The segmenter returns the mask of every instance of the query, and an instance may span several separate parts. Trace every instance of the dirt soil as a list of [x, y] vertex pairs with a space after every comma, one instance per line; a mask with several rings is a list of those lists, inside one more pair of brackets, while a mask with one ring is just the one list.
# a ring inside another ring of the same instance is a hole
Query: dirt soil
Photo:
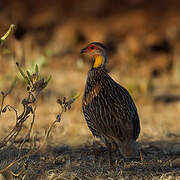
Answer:
[[[39, 64], [42, 75], [47, 77], [50, 73], [52, 78], [48, 86], [44, 89], [39, 98], [37, 104], [36, 116], [31, 137], [20, 152], [18, 147], [29, 128], [30, 120], [27, 121], [13, 145], [9, 147], [0, 148], [0, 171], [12, 162], [26, 154], [34, 147], [35, 149], [42, 143], [45, 133], [60, 111], [60, 106], [56, 103], [56, 99], [65, 97], [70, 98], [76, 94], [80, 94], [79, 98], [72, 104], [72, 108], [63, 114], [60, 123], [56, 123], [47, 141], [44, 149], [22, 159], [0, 175], [0, 179], [70, 179], [74, 180], [83, 179], [155, 179], [169, 180], [180, 179], [180, 51], [180, 7], [178, 1], [173, 1], [170, 7], [170, 1], [165, 1], [163, 5], [159, 3], [146, 4], [144, 0], [134, 1], [137, 3], [126, 3], [124, 0], [122, 5], [115, 6], [115, 2], [109, 4], [104, 0], [100, 1], [88, 9], [81, 10], [89, 4], [77, 2], [81, 5], [71, 5], [72, 12], [64, 10], [69, 6], [65, 3], [59, 4], [53, 0], [53, 6], [43, 5], [41, 10], [34, 4], [34, 12], [26, 12], [30, 4], [25, 3], [21, 6], [9, 0], [9, 8], [5, 2], [0, 11], [0, 34], [5, 33], [10, 23], [15, 23], [17, 27], [0, 48], [0, 91], [7, 91], [15, 76], [19, 76], [15, 89], [5, 98], [5, 105], [10, 103], [20, 114], [23, 109], [21, 102], [27, 94], [25, 85], [16, 67], [15, 62], [19, 62], [23, 68], [31, 71], [34, 64]], [[108, 151], [102, 152], [96, 157], [94, 151], [104, 145], [99, 140], [94, 138], [87, 126], [81, 110], [82, 96], [88, 71], [92, 65], [91, 60], [79, 54], [81, 48], [91, 41], [101, 41], [107, 46], [109, 59], [108, 66], [110, 76], [120, 84], [128, 89], [137, 106], [141, 122], [141, 131], [138, 143], [141, 154], [141, 161], [123, 159], [119, 152], [114, 152], [113, 157], [115, 164], [113, 168], [109, 166]], [[0, 115], [0, 140], [8, 134], [15, 124], [15, 115], [13, 111], [8, 111]], [[15, 7], [19, 9], [16, 14]]]

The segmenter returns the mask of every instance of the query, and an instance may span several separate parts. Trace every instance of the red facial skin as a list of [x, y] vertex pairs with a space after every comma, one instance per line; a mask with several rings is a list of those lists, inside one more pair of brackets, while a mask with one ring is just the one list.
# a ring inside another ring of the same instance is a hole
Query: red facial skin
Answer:
[[89, 52], [91, 52], [97, 49], [98, 49], [98, 47], [92, 44], [90, 45], [89, 45], [87, 49], [88, 49]]
[[88, 45], [86, 48], [81, 49], [80, 53], [82, 54], [86, 54], [93, 55], [93, 53], [97, 51], [98, 49], [99, 51], [99, 47], [93, 44]]

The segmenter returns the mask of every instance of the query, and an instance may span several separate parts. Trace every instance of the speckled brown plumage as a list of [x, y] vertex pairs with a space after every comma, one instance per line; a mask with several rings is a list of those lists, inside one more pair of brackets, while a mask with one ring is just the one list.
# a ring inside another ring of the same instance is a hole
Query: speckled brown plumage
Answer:
[[[119, 147], [122, 153], [126, 157], [137, 157], [139, 154], [136, 142], [140, 132], [140, 124], [138, 115], [137, 110], [132, 98], [128, 92], [125, 88], [118, 84], [108, 75], [105, 65], [107, 60], [104, 47], [103, 48], [95, 43], [96, 46], [102, 48], [104, 51], [101, 55], [104, 56], [104, 61], [100, 66], [95, 68], [93, 67], [89, 70], [84, 94], [82, 104], [83, 113], [86, 120], [87, 124], [93, 135], [100, 138], [106, 145], [111, 152], [112, 147]], [[94, 42], [89, 45], [94, 45]]]

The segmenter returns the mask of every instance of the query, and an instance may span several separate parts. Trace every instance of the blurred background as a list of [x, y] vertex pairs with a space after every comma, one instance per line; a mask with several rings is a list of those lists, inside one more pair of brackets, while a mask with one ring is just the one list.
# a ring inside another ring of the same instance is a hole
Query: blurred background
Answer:
[[[139, 140], [158, 140], [169, 139], [180, 132], [180, 25], [180, 0], [153, 0], [149, 1], [145, 0], [98, 0], [94, 1], [90, 0], [63, 1], [55, 0], [31, 0], [27, 1], [15, 0], [0, 0], [0, 35], [4, 34], [12, 23], [17, 26], [0, 49], [0, 90], [7, 90], [14, 78], [18, 73], [15, 64], [16, 60], [25, 68], [32, 69], [35, 64], [39, 65], [44, 76], [51, 74], [52, 79], [48, 87], [44, 90], [38, 103], [37, 116], [34, 131], [40, 137], [44, 135], [44, 131], [55, 118], [59, 110], [56, 99], [64, 96], [70, 97], [77, 93], [83, 94], [87, 73], [91, 65], [90, 60], [85, 57], [80, 56], [79, 52], [86, 44], [95, 41], [103, 42], [108, 49], [108, 54], [109, 58], [108, 67], [111, 76], [119, 83], [128, 89], [136, 102], [141, 121], [142, 130]], [[61, 123], [53, 130], [51, 142], [58, 143], [67, 143], [73, 145], [77, 145], [92, 139], [92, 136], [85, 122], [81, 109], [82, 95], [73, 105], [72, 109], [68, 112], [64, 114]], [[26, 95], [25, 86], [20, 78], [15, 88], [12, 92], [6, 99], [5, 103], [13, 105], [21, 112], [22, 108], [20, 104], [22, 99]], [[3, 115], [1, 120], [4, 124], [0, 131], [0, 137], [11, 128], [14, 123], [12, 111]]]

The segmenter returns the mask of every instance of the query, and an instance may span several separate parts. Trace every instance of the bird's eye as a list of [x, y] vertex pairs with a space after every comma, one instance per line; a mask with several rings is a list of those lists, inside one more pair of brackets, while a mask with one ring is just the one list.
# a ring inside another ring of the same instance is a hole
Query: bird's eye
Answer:
[[93, 46], [89, 47], [92, 49], [95, 49], [95, 47]]

